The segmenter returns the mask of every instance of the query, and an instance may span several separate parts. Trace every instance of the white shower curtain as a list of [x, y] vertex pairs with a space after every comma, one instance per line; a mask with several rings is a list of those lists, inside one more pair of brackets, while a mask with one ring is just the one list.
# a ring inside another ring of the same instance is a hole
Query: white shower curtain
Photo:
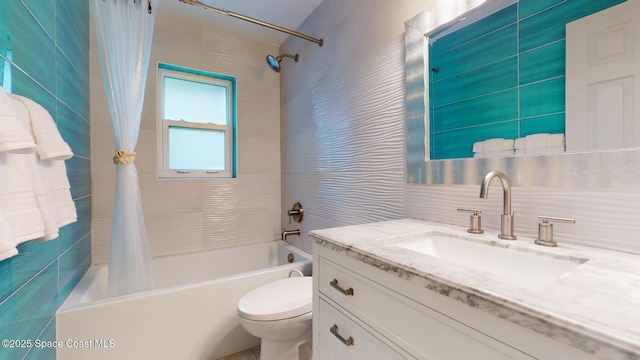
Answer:
[[112, 225], [108, 285], [109, 296], [117, 296], [152, 289], [154, 285], [148, 241], [143, 215], [136, 167], [133, 162], [140, 124], [157, 0], [93, 0], [92, 11], [95, 25], [104, 85], [109, 105], [116, 146], [116, 154], [114, 161], [116, 168], [116, 185]]

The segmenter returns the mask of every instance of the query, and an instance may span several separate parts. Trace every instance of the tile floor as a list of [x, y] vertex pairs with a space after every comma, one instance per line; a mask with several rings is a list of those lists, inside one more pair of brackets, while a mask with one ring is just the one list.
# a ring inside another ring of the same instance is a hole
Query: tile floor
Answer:
[[[218, 359], [219, 360], [259, 360], [260, 356], [260, 345], [225, 357]], [[311, 340], [300, 346], [299, 351], [300, 360], [312, 360], [312, 347]]]
[[260, 351], [260, 347], [259, 345], [257, 346], [249, 349], [218, 359], [219, 360], [259, 360]]

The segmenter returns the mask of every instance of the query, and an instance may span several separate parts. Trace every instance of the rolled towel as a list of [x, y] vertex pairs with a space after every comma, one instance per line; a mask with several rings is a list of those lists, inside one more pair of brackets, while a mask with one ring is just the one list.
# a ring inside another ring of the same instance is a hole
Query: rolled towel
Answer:
[[38, 155], [41, 160], [65, 160], [71, 158], [73, 154], [70, 147], [63, 139], [59, 132], [55, 122], [47, 110], [33, 100], [19, 95], [11, 94], [10, 96], [20, 101], [27, 108], [34, 138], [37, 145], [37, 149]]
[[20, 124], [9, 97], [2, 87], [0, 85], [0, 152], [21, 154], [32, 153], [36, 151], [36, 145], [33, 138], [30, 133], [25, 130]]

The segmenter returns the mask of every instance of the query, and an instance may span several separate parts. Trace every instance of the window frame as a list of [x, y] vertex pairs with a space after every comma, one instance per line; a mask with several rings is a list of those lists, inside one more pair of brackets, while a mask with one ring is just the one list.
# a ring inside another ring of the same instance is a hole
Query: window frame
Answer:
[[[219, 178], [225, 179], [237, 177], [236, 130], [236, 77], [207, 72], [159, 62], [157, 68], [157, 145], [158, 164], [157, 171], [159, 179], [196, 179]], [[164, 104], [165, 98], [164, 81], [167, 77], [176, 79], [226, 87], [227, 97], [226, 101], [227, 109], [227, 125], [222, 125], [207, 123], [198, 123], [181, 120], [164, 119]], [[169, 169], [169, 130], [170, 126], [186, 129], [203, 129], [221, 131], [225, 131], [225, 170]]]

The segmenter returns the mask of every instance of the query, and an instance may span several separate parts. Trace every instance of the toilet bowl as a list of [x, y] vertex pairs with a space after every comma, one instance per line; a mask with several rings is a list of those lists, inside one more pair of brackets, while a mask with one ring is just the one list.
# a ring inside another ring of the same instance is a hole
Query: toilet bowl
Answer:
[[240, 323], [246, 331], [255, 336], [261, 338], [260, 360], [299, 360], [298, 347], [311, 338], [312, 300], [312, 277], [292, 277], [268, 283], [257, 288], [244, 295], [238, 303], [238, 314]]

